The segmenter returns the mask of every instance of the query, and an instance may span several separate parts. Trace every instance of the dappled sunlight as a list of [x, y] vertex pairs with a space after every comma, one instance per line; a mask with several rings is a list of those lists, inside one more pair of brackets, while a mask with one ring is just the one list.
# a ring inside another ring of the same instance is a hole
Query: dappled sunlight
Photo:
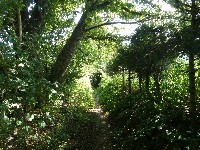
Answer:
[[198, 150], [200, 141], [200, 47], [200, 0], [69, 0], [0, 0], [0, 107], [0, 150], [39, 150], [43, 149], [54, 150], [181, 150]]

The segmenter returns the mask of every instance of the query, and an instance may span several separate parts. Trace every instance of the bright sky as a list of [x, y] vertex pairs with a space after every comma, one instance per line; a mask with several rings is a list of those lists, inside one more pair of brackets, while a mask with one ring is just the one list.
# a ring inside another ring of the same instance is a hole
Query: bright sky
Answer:
[[[125, 35], [129, 35], [133, 34], [135, 30], [138, 26], [137, 24], [116, 24], [114, 25], [110, 25], [106, 26], [110, 32], [124, 36]], [[163, 3], [163, 0], [153, 0], [153, 4], [159, 5], [164, 12], [172, 12], [174, 11], [172, 7], [168, 4], [167, 5], [164, 1]], [[81, 14], [78, 14], [75, 19], [75, 21], [77, 24], [81, 16]], [[130, 0], [125, 0], [125, 2], [133, 3], [132, 2], [134, 1]], [[123, 21], [125, 20], [121, 20], [118, 18], [117, 17], [115, 21]], [[119, 29], [118, 31], [114, 30], [113, 26], [114, 27], [115, 27]], [[78, 8], [77, 11], [81, 12], [81, 8]], [[134, 22], [134, 20], [131, 21]]]
[[174, 10], [170, 5], [164, 2], [162, 1], [164, 0], [154, 0], [153, 3], [156, 4], [160, 5], [162, 10], [168, 12], [173, 12]]
[[[120, 25], [122, 24], [116, 24], [115, 26], [114, 24], [112, 28], [112, 26], [107, 26], [108, 30], [110, 30], [113, 34], [113, 32], [117, 34], [119, 34], [123, 36], [124, 35], [129, 35], [133, 34], [135, 30], [138, 26], [137, 24], [126, 24]], [[156, 4], [160, 6], [162, 10], [162, 11], [167, 12], [173, 12], [174, 10], [170, 5], [164, 2], [162, 1], [164, 0], [154, 0], [153, 3], [154, 4]], [[120, 30], [116, 32], [116, 31], [113, 30], [113, 27], [115, 27], [119, 28]], [[118, 18], [115, 19], [118, 20]], [[135, 21], [133, 20], [132, 20], [133, 22]]]

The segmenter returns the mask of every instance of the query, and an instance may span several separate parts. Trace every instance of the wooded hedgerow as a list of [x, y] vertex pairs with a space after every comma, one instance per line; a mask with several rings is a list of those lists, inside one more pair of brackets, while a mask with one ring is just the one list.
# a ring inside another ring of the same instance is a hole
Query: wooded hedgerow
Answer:
[[[92, 147], [96, 141], [83, 130], [89, 127], [98, 133], [99, 122], [98, 115], [91, 115], [90, 109], [100, 106], [108, 116], [106, 121], [110, 126], [105, 131], [110, 130], [109, 141], [114, 149], [130, 150], [157, 149], [199, 149], [200, 138], [199, 119], [199, 112], [200, 106], [199, 102], [200, 90], [199, 70], [200, 28], [200, 2], [196, 0], [164, 0], [160, 1], [140, 0], [135, 1], [130, 0], [13, 0], [0, 0], [0, 7], [0, 126], [0, 149], [86, 149], [91, 149], [98, 146]], [[119, 30], [126, 32], [127, 24], [131, 25], [132, 33], [120, 35]], [[83, 134], [89, 138], [83, 140], [79, 137]], [[90, 143], [87, 148], [84, 143]], [[169, 10], [163, 8], [168, 5]], [[98, 98], [99, 105], [95, 102]]]

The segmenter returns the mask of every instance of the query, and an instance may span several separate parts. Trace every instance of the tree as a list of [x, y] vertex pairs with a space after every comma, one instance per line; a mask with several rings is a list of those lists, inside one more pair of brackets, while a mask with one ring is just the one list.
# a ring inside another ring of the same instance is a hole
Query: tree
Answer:
[[149, 87], [150, 77], [152, 74], [155, 82], [157, 99], [158, 98], [158, 102], [162, 99], [160, 87], [160, 76], [162, 71], [168, 62], [174, 58], [178, 56], [178, 53], [171, 41], [172, 39], [173, 32], [169, 33], [163, 26], [154, 27], [156, 26], [149, 26], [144, 24], [136, 29], [136, 33], [132, 36], [131, 41], [131, 43], [128, 49], [123, 48], [118, 51], [119, 54], [114, 61], [111, 68], [116, 72], [119, 71], [116, 69], [120, 66], [124, 67], [133, 71], [137, 73], [139, 82], [140, 91], [141, 91], [142, 83], [142, 78], [146, 79], [146, 88], [147, 94], [149, 91]]
[[172, 0], [166, 1], [171, 4], [176, 10], [177, 11], [181, 13], [181, 17], [179, 21], [180, 21], [183, 29], [189, 27], [188, 33], [183, 33], [186, 34], [187, 34], [187, 46], [184, 48], [187, 50], [189, 59], [189, 81], [190, 105], [190, 113], [191, 123], [191, 127], [194, 127], [195, 125], [197, 115], [196, 112], [196, 97], [195, 75], [195, 55], [198, 47], [197, 46], [198, 37], [197, 33], [199, 32], [199, 27], [200, 23], [199, 20], [200, 20], [198, 16], [199, 12], [199, 7], [200, 3], [199, 2], [195, 0], [188, 1]]
[[83, 37], [84, 36], [84, 32], [86, 32], [86, 20], [89, 14], [91, 15], [96, 10], [101, 9], [110, 4], [110, 2], [106, 1], [107, 2], [98, 5], [86, 3], [86, 7], [77, 25], [73, 31], [72, 35], [70, 37], [67, 41], [63, 48], [59, 54], [56, 61], [51, 70], [50, 77], [50, 81], [55, 82], [55, 81], [61, 79], [64, 74], [73, 57], [75, 51], [80, 41]]
[[[106, 25], [119, 24], [135, 24], [138, 22], [125, 22], [121, 21], [117, 22], [111, 22], [115, 18], [111, 14], [115, 14], [120, 17], [124, 19], [131, 19], [135, 16], [138, 17], [143, 18], [141, 13], [134, 10], [134, 6], [133, 3], [128, 3], [118, 0], [114, 2], [109, 0], [91, 1], [78, 1], [78, 3], [73, 1], [52, 1], [36, 0], [34, 1], [25, 0], [21, 1], [17, 1], [14, 3], [8, 3], [11, 7], [10, 11], [5, 16], [5, 18], [9, 18], [9, 16], [13, 16], [13, 20], [3, 22], [10, 27], [7, 28], [14, 30], [19, 39], [19, 41], [23, 43], [23, 49], [29, 49], [24, 45], [30, 45], [31, 41], [30, 35], [38, 35], [42, 36], [52, 30], [56, 31], [54, 33], [58, 32], [62, 26], [64, 30], [65, 29], [73, 27], [74, 28], [71, 34], [72, 35], [68, 34], [67, 41], [65, 38], [65, 43], [61, 49], [62, 49], [59, 53], [54, 64], [53, 64], [48, 78], [52, 83], [56, 81], [62, 82], [64, 74], [72, 59], [77, 48], [77, 46], [84, 37], [85, 33], [90, 31], [101, 27]], [[81, 6], [82, 15], [77, 25], [73, 25], [73, 21], [79, 12], [75, 10], [79, 6]], [[20, 6], [17, 12], [13, 10], [15, 4]], [[100, 15], [105, 14], [105, 12], [110, 15], [106, 15], [105, 22]], [[96, 21], [96, 25], [92, 25], [91, 20]], [[38, 52], [36, 50], [32, 50], [33, 55]], [[65, 34], [62, 29], [62, 34]], [[143, 19], [139, 19], [140, 22]], [[51, 59], [54, 60], [55, 58]], [[57, 16], [60, 15], [60, 17]]]
[[[105, 25], [109, 25], [117, 23], [121, 23], [123, 24], [125, 22], [109, 22], [98, 25], [88, 28], [87, 27], [87, 21], [88, 17], [92, 17], [92, 15], [99, 11], [104, 10], [113, 3], [113, 2], [109, 1], [105, 1], [101, 2], [86, 2], [85, 9], [84, 7], [83, 13], [77, 25], [73, 31], [72, 34], [57, 57], [56, 61], [51, 70], [50, 77], [51, 78], [49, 78], [51, 82], [55, 82], [57, 80], [61, 79], [70, 63], [78, 44], [79, 44], [80, 40], [84, 37], [85, 32], [98, 28]], [[120, 4], [120, 2], [115, 2], [114, 3], [115, 4]]]

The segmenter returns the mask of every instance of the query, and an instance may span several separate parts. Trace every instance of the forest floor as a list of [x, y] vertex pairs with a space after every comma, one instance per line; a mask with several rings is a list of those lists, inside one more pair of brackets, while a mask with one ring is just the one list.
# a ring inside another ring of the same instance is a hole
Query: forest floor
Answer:
[[96, 108], [90, 109], [88, 112], [88, 114], [92, 122], [91, 121], [82, 125], [81, 129], [79, 131], [77, 136], [76, 134], [76, 141], [73, 147], [70, 148], [70, 150], [111, 150], [113, 149], [112, 146], [110, 131], [109, 127], [110, 127], [107, 121], [107, 117], [106, 115], [98, 105], [96, 105]]

